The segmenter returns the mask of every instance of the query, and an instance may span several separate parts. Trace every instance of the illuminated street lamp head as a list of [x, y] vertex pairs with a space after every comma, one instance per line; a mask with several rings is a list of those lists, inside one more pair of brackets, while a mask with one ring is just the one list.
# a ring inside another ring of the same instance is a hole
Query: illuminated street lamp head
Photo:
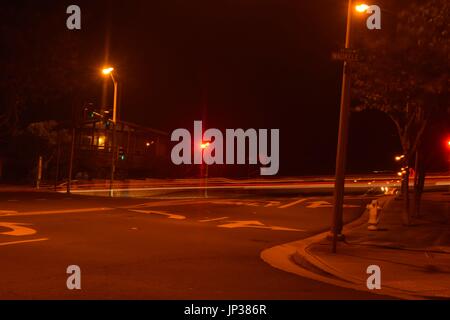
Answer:
[[370, 7], [366, 4], [360, 4], [355, 6], [356, 11], [362, 13], [366, 12], [369, 8]]
[[201, 149], [207, 149], [205, 148], [209, 147], [210, 143], [208, 142], [204, 143], [203, 143], [200, 145]]
[[102, 71], [102, 72], [104, 75], [108, 75], [112, 73], [114, 70], [114, 68], [110, 67], [106, 68], [105, 67]]

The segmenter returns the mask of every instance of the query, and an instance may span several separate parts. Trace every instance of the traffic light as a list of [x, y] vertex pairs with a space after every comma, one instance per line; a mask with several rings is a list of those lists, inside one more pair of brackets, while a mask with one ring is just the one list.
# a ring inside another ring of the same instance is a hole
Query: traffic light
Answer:
[[126, 155], [124, 150], [123, 147], [119, 147], [118, 154], [118, 159], [122, 161], [126, 160]]
[[95, 110], [93, 104], [87, 104], [83, 109], [83, 120], [86, 121], [100, 120], [104, 118], [104, 116]]

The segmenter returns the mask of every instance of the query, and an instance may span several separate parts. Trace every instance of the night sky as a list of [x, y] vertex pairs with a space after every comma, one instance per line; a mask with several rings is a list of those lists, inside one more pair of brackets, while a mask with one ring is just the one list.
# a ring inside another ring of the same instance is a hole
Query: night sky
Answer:
[[[29, 52], [54, 50], [63, 61], [75, 52], [78, 57], [74, 64], [78, 71], [66, 74], [73, 79], [83, 74], [77, 96], [98, 105], [111, 105], [112, 91], [109, 81], [104, 81], [98, 71], [103, 65], [110, 64], [116, 68], [121, 83], [120, 118], [169, 132], [180, 127], [192, 129], [194, 120], [205, 120], [207, 127], [223, 128], [279, 128], [281, 137], [281, 154], [280, 175], [300, 175], [329, 174], [334, 171], [342, 67], [340, 62], [331, 61], [331, 52], [343, 46], [345, 34], [346, 1], [260, 0], [193, 1], [155, 0], [150, 1], [13, 1], [6, 5], [2, 25], [39, 40], [29, 44]], [[359, 172], [394, 169], [393, 156], [401, 150], [394, 126], [382, 114], [368, 113], [352, 114], [348, 172]], [[46, 101], [29, 108], [24, 121], [52, 119], [67, 119], [70, 115], [69, 103], [63, 99], [57, 102]], [[66, 7], [71, 4], [80, 5], [82, 12], [82, 31], [70, 31], [66, 29]], [[76, 44], [63, 51], [57, 45], [56, 36], [68, 42], [76, 38]], [[14, 53], [14, 43], [6, 43], [8, 53], [27, 64], [27, 56]], [[44, 53], [33, 64], [49, 64]], [[355, 20], [355, 28], [364, 28], [364, 20]], [[36, 70], [35, 78], [45, 82]]]

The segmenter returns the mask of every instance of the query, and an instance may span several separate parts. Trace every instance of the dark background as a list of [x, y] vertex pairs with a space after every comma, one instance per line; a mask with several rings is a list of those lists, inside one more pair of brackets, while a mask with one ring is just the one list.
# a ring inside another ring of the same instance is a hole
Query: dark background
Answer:
[[[120, 118], [170, 132], [180, 126], [192, 130], [194, 120], [204, 120], [207, 127], [226, 128], [280, 128], [281, 136], [280, 175], [298, 175], [331, 174], [334, 170], [338, 123], [342, 63], [331, 60], [331, 52], [344, 44], [347, 1], [268, 0], [178, 1], [174, 0], [144, 1], [75, 1], [82, 9], [82, 28], [79, 32], [66, 30], [66, 8], [73, 2], [59, 1], [18, 1], [1, 4], [3, 13], [0, 23], [2, 27], [3, 57], [12, 62], [47, 89], [53, 88], [55, 92], [25, 105], [21, 119], [22, 125], [35, 121], [52, 119], [67, 120], [71, 118], [75, 96], [77, 103], [92, 102], [99, 107], [112, 105], [112, 81], [103, 79], [99, 71], [104, 65], [114, 65], [120, 80]], [[348, 171], [353, 173], [377, 170], [397, 170], [393, 159], [401, 150], [394, 124], [380, 112], [352, 113], [348, 162]], [[354, 27], [356, 40], [367, 32], [364, 18], [356, 18]], [[60, 96], [70, 86], [71, 92]], [[58, 73], [62, 79], [52, 79]]]

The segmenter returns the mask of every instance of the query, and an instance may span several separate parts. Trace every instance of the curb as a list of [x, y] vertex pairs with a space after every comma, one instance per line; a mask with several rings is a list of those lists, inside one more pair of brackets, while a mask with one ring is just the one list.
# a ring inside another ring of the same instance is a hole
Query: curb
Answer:
[[[380, 295], [390, 296], [402, 299], [420, 300], [427, 299], [431, 297], [418, 295], [411, 292], [389, 287], [384, 287], [380, 290], [369, 290], [365, 282], [361, 284], [361, 280], [356, 278], [349, 278], [333, 268], [327, 265], [320, 259], [310, 253], [307, 249], [312, 245], [325, 239], [329, 233], [328, 231], [312, 237], [278, 246], [265, 250], [261, 253], [261, 257], [265, 262], [278, 269], [305, 277], [314, 280], [337, 286]], [[348, 231], [368, 222], [368, 214], [366, 209], [360, 217], [344, 226], [343, 230]], [[388, 196], [380, 198], [383, 207], [395, 198], [395, 196]]]

